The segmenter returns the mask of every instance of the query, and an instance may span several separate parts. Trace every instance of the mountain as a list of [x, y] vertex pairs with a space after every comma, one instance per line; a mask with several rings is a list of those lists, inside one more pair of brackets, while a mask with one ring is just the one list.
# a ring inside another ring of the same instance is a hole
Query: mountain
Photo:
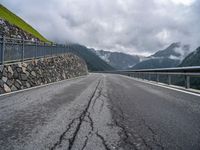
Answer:
[[187, 53], [189, 49], [189, 45], [181, 45], [181, 43], [179, 42], [175, 43], [173, 43], [165, 49], [163, 50], [161, 50], [157, 52], [153, 55], [151, 56], [154, 57], [165, 57], [172, 58], [180, 60], [181, 58], [185, 57], [185, 56]]
[[168, 68], [177, 66], [180, 62], [179, 60], [175, 60], [168, 58], [157, 59], [153, 58], [155, 59], [150, 59], [142, 62], [135, 65], [132, 69], [147, 69], [162, 68]]
[[[194, 51], [192, 52], [187, 56], [183, 60], [179, 66], [181, 67], [194, 66], [200, 66], [200, 47], [199, 47]], [[192, 88], [199, 89], [200, 91], [200, 78], [196, 77], [192, 77], [191, 79], [190, 77], [190, 83]], [[184, 82], [184, 81], [185, 80], [180, 78], [176, 80], [176, 82], [181, 83], [181, 81]]]
[[112, 67], [103, 60], [93, 52], [89, 49], [86, 47], [82, 45], [76, 44], [70, 44], [69, 47], [69, 52], [71, 52], [77, 55], [85, 60], [87, 64], [89, 72], [90, 71], [103, 71], [114, 70], [114, 68]]
[[[15, 28], [16, 30], [15, 29], [16, 33], [18, 30], [23, 30], [25, 34], [30, 34], [34, 37], [40, 40], [40, 41], [49, 42], [45, 37], [44, 37], [36, 30], [19, 17], [10, 11], [2, 5], [0, 3], [0, 23], [1, 29], [1, 34], [6, 34], [6, 31], [10, 29], [11, 28]], [[6, 28], [4, 32], [2, 30], [3, 30], [2, 26], [8, 26], [8, 25], [9, 23], [9, 27]], [[18, 37], [13, 36], [16, 38]], [[21, 35], [16, 35], [19, 36]]]
[[132, 67], [139, 62], [140, 62], [140, 57], [136, 55], [131, 55], [119, 52], [113, 52], [101, 50], [96, 50], [92, 49], [92, 51], [96, 54], [102, 59], [108, 63], [108, 64], [117, 69], [120, 70], [128, 69]]
[[200, 66], [200, 47], [198, 47], [198, 48], [187, 56], [183, 60], [180, 65], [181, 67], [192, 66]]
[[173, 43], [169, 46], [163, 50], [161, 50], [152, 55], [148, 57], [143, 61], [135, 65], [132, 69], [145, 69], [162, 68], [167, 68], [174, 67], [178, 66], [184, 57], [188, 54], [189, 50], [189, 45], [182, 45], [181, 43], [177, 42], [178, 43]]

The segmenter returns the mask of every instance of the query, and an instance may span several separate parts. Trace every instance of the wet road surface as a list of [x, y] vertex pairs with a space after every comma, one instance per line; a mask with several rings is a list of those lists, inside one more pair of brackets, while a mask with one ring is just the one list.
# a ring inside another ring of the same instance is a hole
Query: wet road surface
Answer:
[[23, 150], [32, 149], [37, 150], [44, 149], [55, 150], [59, 149], [64, 150], [108, 150], [117, 149], [122, 150], [147, 149], [193, 149], [191, 150], [200, 149], [200, 97], [193, 95], [164, 88], [134, 80], [125, 76], [104, 74], [91, 74], [86, 77], [65, 81], [27, 91], [12, 94], [0, 97], [0, 149], [5, 150], [14, 150], [12, 149]]

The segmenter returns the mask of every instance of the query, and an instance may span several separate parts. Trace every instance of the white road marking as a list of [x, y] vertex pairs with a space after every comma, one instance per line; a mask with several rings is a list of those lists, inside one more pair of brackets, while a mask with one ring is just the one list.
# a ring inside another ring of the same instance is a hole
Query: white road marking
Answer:
[[188, 94], [200, 97], [200, 94], [189, 91], [186, 91], [186, 89], [184, 90], [178, 89], [178, 87], [176, 88], [166, 84], [166, 85], [163, 84], [162, 86], [162, 83], [155, 83], [152, 81], [145, 81], [141, 79], [137, 79], [132, 77], [129, 77], [124, 75], [120, 75], [120, 76], [130, 79], [141, 82], [153, 85], [165, 88], [170, 89], [176, 91], [182, 92]]

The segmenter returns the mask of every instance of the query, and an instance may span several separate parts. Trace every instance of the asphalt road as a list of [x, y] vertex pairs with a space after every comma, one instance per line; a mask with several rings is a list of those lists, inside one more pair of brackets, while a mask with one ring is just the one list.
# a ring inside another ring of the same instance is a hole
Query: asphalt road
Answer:
[[200, 96], [198, 96], [157, 86], [141, 82], [125, 76], [104, 74], [93, 74], [77, 79], [68, 80], [50, 85], [26, 91], [0, 96], [0, 149], [5, 150], [29, 150], [27, 149], [41, 150], [46, 149], [55, 150], [59, 149], [64, 150], [110, 150], [114, 149], [118, 150], [151, 149], [167, 149], [171, 150], [175, 149], [196, 150], [200, 150]]

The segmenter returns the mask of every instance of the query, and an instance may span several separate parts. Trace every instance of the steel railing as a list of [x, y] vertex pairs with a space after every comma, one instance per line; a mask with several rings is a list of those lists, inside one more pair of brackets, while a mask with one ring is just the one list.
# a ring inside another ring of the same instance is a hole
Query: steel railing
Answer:
[[11, 62], [22, 61], [32, 59], [34, 58], [49, 57], [57, 55], [68, 52], [69, 50], [69, 46], [67, 45], [63, 45], [52, 43], [41, 42], [28, 40], [19, 39], [3, 37], [0, 37], [0, 64], [8, 63]]
[[169, 68], [151, 69], [147, 69], [131, 70], [127, 70], [109, 71], [104, 71], [104, 73], [109, 73], [120, 74], [130, 76], [136, 78], [152, 81], [160, 82], [164, 82], [164, 81], [169, 85], [173, 84], [172, 83], [172, 77], [173, 77], [175, 81], [174, 82], [175, 84], [182, 81], [184, 82], [184, 87], [186, 88], [190, 88], [191, 86], [191, 78], [195, 78], [197, 79], [195, 85], [196, 83], [199, 89], [200, 85], [200, 66], [194, 66], [190, 67], [183, 67]]

